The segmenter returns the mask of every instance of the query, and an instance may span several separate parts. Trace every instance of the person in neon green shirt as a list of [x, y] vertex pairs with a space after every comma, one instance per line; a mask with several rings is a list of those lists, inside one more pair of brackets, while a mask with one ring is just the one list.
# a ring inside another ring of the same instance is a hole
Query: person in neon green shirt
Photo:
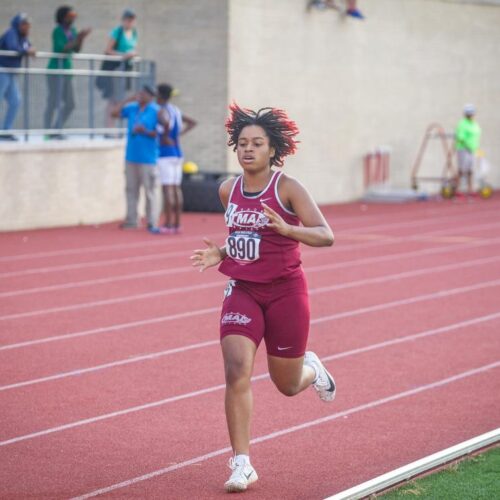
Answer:
[[[64, 53], [69, 54], [68, 58], [50, 58], [48, 65], [48, 70], [55, 70], [60, 69], [71, 70], [73, 66], [71, 55], [74, 52], [79, 52], [82, 46], [84, 40], [90, 32], [90, 28], [77, 32], [73, 24], [77, 16], [76, 11], [71, 7], [67, 6], [63, 6], [58, 8], [55, 15], [55, 19], [57, 24], [52, 33], [52, 45], [54, 53]], [[44, 126], [46, 129], [55, 128], [61, 129], [69, 117], [75, 106], [72, 80], [71, 76], [52, 74], [47, 74], [48, 94], [47, 105], [44, 116]], [[48, 137], [55, 138], [64, 138], [58, 134], [56, 134]], [[55, 122], [53, 124], [53, 114], [57, 109], [57, 114]]]
[[481, 133], [481, 129], [475, 119], [475, 115], [476, 111], [474, 105], [468, 103], [464, 108], [464, 116], [458, 124], [455, 133], [455, 148], [457, 152], [458, 173], [457, 176], [457, 195], [460, 184], [461, 177], [465, 177], [467, 181], [468, 194], [473, 196], [473, 171], [475, 154], [479, 147]]

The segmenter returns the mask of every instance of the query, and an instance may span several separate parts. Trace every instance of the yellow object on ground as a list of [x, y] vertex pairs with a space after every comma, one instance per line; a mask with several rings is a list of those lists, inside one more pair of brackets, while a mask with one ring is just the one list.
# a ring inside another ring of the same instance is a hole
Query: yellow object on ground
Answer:
[[198, 173], [199, 169], [196, 163], [189, 161], [187, 162], [185, 162], [183, 166], [183, 172], [186, 174], [193, 174]]

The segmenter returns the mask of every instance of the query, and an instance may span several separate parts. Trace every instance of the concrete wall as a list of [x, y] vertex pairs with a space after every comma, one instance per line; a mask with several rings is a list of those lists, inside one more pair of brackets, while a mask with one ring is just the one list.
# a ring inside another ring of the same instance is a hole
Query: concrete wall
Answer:
[[106, 144], [72, 143], [51, 143], [20, 148], [15, 145], [2, 145], [0, 157], [0, 230], [12, 230], [30, 228], [99, 223], [122, 219], [125, 213], [124, 192], [124, 177], [123, 144], [118, 141]]
[[[184, 139], [185, 158], [197, 162], [203, 170], [225, 170], [225, 134], [223, 125], [226, 112], [227, 90], [227, 43], [228, 15], [227, 0], [74, 0], [67, 3], [74, 6], [79, 15], [76, 24], [78, 28], [91, 27], [93, 31], [84, 43], [83, 52], [102, 53], [106, 45], [109, 31], [118, 24], [124, 7], [131, 8], [137, 13], [137, 25], [139, 40], [139, 55], [157, 61], [157, 80], [170, 82], [181, 90], [181, 95], [174, 100], [184, 112], [197, 120], [200, 126]], [[26, 12], [32, 17], [32, 31], [30, 37], [38, 50], [51, 51], [51, 32], [54, 26], [54, 15], [56, 8], [65, 3], [60, 0], [16, 0], [15, 5], [11, 2], [0, 1], [0, 16], [2, 33], [16, 12]]]
[[[229, 70], [229, 98], [246, 107], [276, 106], [285, 108], [301, 129], [299, 153], [287, 161], [286, 170], [301, 179], [320, 202], [351, 200], [363, 194], [362, 156], [375, 146], [386, 145], [392, 147], [392, 182], [399, 186], [409, 186], [409, 172], [427, 124], [436, 121], [451, 131], [460, 117], [463, 103], [474, 102], [478, 108], [477, 118], [483, 129], [483, 146], [490, 162], [498, 167], [489, 178], [500, 188], [500, 107], [498, 49], [500, 42], [500, 8], [494, 6], [452, 3], [432, 0], [360, 0], [359, 5], [368, 18], [363, 22], [341, 17], [335, 11], [316, 11], [305, 13], [305, 0], [230, 0]], [[443, 162], [434, 143], [422, 169], [439, 175]], [[228, 164], [237, 170], [236, 159], [228, 152]]]
[[[224, 121], [229, 101], [234, 100], [246, 107], [278, 106], [287, 109], [301, 129], [299, 154], [289, 159], [285, 169], [303, 181], [320, 203], [357, 199], [362, 193], [362, 156], [373, 147], [387, 145], [392, 148], [392, 182], [398, 186], [408, 186], [410, 170], [425, 129], [430, 122], [439, 122], [452, 131], [466, 101], [477, 104], [486, 155], [495, 168], [489, 178], [500, 188], [500, 107], [498, 49], [500, 42], [500, 8], [488, 2], [458, 2], [454, 0], [358, 0], [367, 20], [363, 22], [341, 17], [334, 11], [305, 11], [306, 0], [74, 0], [79, 27], [93, 27], [83, 51], [102, 53], [109, 30], [116, 24], [125, 5], [138, 12], [139, 54], [158, 62], [158, 80], [174, 83], [182, 92], [176, 102], [200, 124], [185, 140], [186, 157], [208, 170], [239, 170], [235, 157], [225, 145]], [[56, 143], [29, 148], [0, 145], [0, 229], [100, 222], [122, 218], [123, 146], [117, 145], [88, 146]], [[54, 11], [62, 2], [54, 0], [18, 0], [14, 8], [9, 2], [0, 2], [0, 18], [5, 26], [16, 11], [27, 11], [33, 19], [32, 40], [38, 49], [49, 50]], [[433, 144], [423, 166], [423, 172], [439, 174], [443, 163], [437, 144]]]
[[[198, 121], [198, 127], [183, 139], [185, 158], [195, 162], [204, 170], [222, 171], [226, 170], [226, 155], [224, 123], [227, 100], [227, 60], [228, 0], [75, 0], [69, 2], [79, 13], [77, 28], [91, 27], [93, 31], [84, 44], [83, 53], [103, 53], [111, 29], [118, 24], [124, 7], [136, 10], [140, 56], [157, 61], [157, 82], [167, 81], [180, 89], [181, 93], [175, 100], [184, 112]], [[120, 219], [124, 216], [123, 177], [123, 143], [102, 145], [69, 142], [33, 146], [0, 144], [0, 230], [105, 222]], [[55, 9], [64, 3], [59, 0], [17, 0], [14, 5], [10, 2], [0, 1], [0, 16], [2, 33], [17, 12], [27, 12], [32, 19], [31, 41], [38, 50], [50, 51]], [[45, 78], [40, 78], [40, 93], [31, 99], [31, 108], [37, 107], [39, 116], [44, 107]], [[83, 82], [75, 79], [77, 98], [82, 106], [80, 91], [87, 92]], [[87, 126], [78, 122], [78, 110], [74, 111], [72, 126]]]

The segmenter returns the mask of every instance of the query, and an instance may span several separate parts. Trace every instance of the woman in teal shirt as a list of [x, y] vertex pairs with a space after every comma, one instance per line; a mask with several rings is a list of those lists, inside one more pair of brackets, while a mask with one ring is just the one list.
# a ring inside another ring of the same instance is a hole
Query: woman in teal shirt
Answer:
[[[106, 55], [118, 55], [123, 56], [123, 61], [116, 65], [114, 69], [122, 71], [131, 69], [131, 65], [130, 60], [137, 55], [136, 49], [137, 45], [137, 32], [135, 28], [136, 14], [132, 11], [128, 9], [123, 12], [121, 24], [113, 29], [110, 33], [108, 43], [105, 52]], [[106, 127], [113, 127], [115, 123], [111, 115], [112, 111], [116, 104], [124, 99], [126, 87], [126, 78], [122, 77], [110, 77], [107, 84], [103, 89], [103, 98], [108, 99], [108, 104], [106, 110]]]
[[[52, 33], [52, 45], [54, 53], [63, 53], [69, 56], [65, 58], [50, 58], [48, 65], [48, 70], [71, 70], [73, 67], [71, 55], [74, 52], [79, 52], [85, 39], [91, 31], [90, 29], [85, 29], [78, 32], [74, 26], [74, 22], [77, 16], [76, 12], [72, 7], [64, 6], [57, 9], [55, 16], [56, 26]], [[44, 128], [49, 129], [54, 128], [61, 129], [71, 114], [75, 106], [72, 79], [71, 75], [63, 75], [51, 73], [47, 75], [48, 91], [48, 96], [47, 105], [44, 116]], [[58, 134], [52, 134], [49, 138], [63, 138]], [[57, 115], [55, 123], [53, 123], [53, 115], [57, 109]]]

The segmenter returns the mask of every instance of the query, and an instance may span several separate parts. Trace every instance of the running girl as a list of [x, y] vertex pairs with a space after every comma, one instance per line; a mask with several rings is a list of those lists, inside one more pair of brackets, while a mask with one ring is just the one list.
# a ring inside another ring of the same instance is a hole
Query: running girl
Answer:
[[271, 167], [282, 167], [286, 156], [296, 152], [297, 125], [280, 109], [264, 108], [256, 112], [241, 108], [234, 104], [230, 107], [231, 114], [226, 123], [229, 138], [228, 145], [233, 147], [244, 173], [238, 177], [226, 181], [220, 186], [219, 195], [226, 210], [225, 219], [229, 232], [225, 246], [220, 248], [208, 239], [204, 239], [207, 249], [195, 250], [191, 258], [194, 266], [201, 271], [221, 263], [218, 270], [229, 277], [221, 313], [220, 330], [226, 382], [225, 409], [228, 429], [234, 457], [230, 459], [231, 476], [224, 486], [228, 492], [243, 491], [259, 478], [249, 459], [250, 425], [252, 409], [251, 377], [257, 348], [263, 338], [266, 343], [268, 366], [271, 379], [281, 393], [292, 397], [312, 385], [323, 401], [332, 401], [335, 395], [335, 382], [316, 354], [306, 351], [309, 323], [309, 307], [307, 286], [300, 259], [299, 242], [316, 247], [333, 245], [334, 238], [331, 229], [311, 196], [299, 182]]

